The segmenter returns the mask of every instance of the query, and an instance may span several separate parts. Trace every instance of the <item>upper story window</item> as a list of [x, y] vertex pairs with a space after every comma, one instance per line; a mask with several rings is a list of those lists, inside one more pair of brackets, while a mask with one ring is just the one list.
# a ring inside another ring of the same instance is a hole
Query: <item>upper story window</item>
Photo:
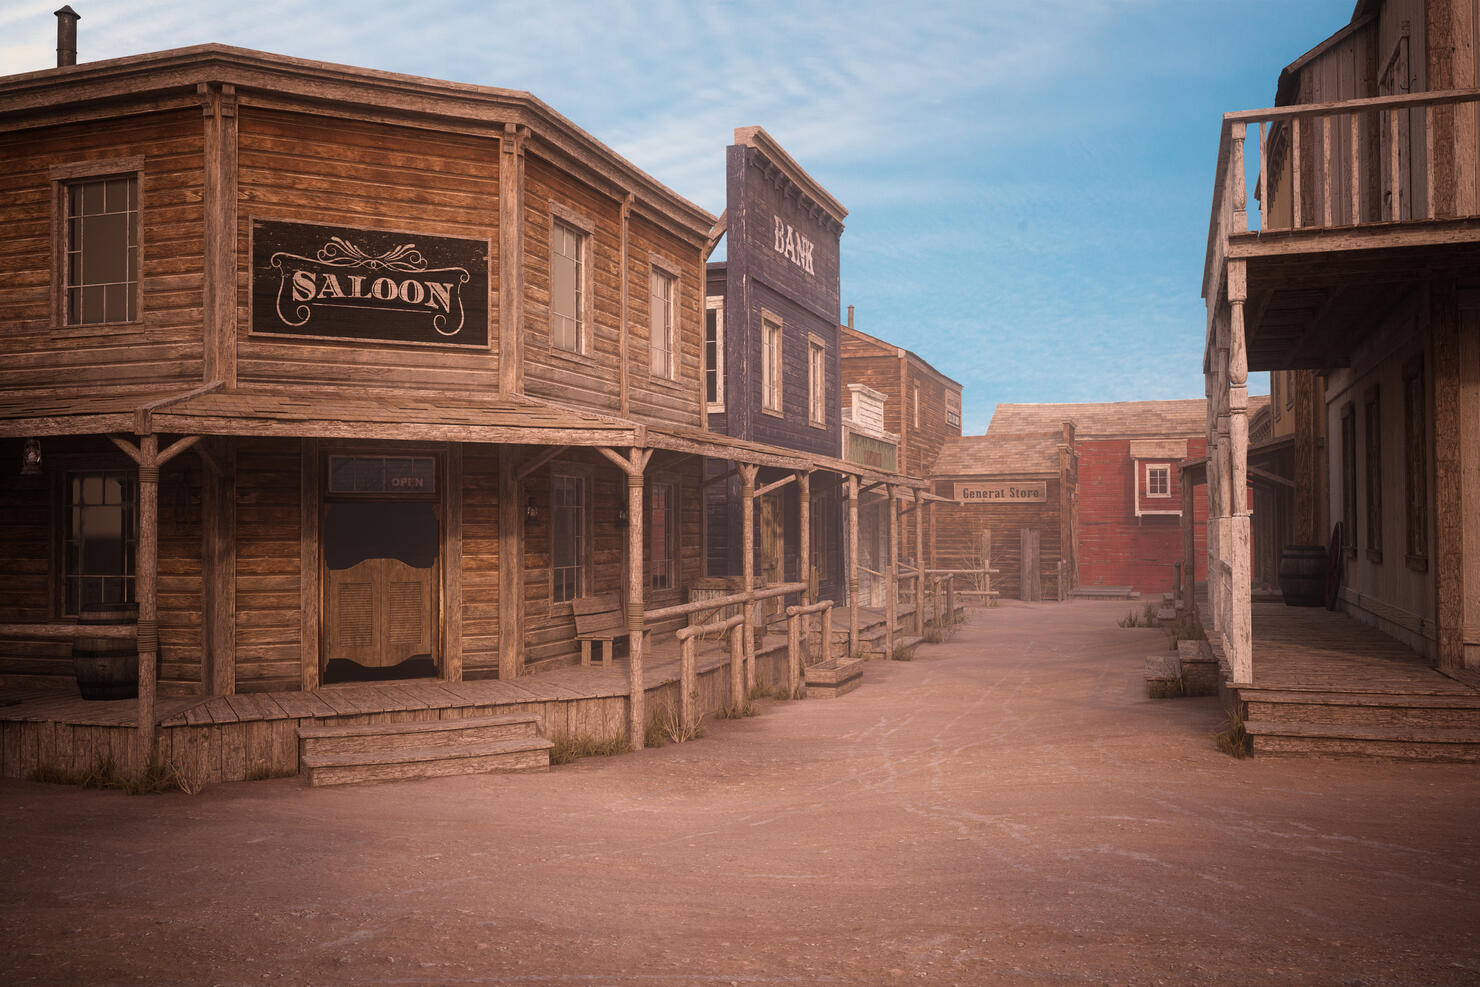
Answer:
[[651, 273], [650, 336], [650, 373], [654, 376], [671, 380], [675, 378], [675, 341], [677, 278], [667, 272], [654, 268]]
[[551, 600], [556, 603], [570, 601], [584, 592], [588, 538], [587, 486], [585, 477], [555, 474], [551, 479], [552, 506], [551, 511]]
[[585, 274], [590, 239], [586, 233], [559, 219], [552, 220], [551, 242], [550, 327], [551, 346], [577, 354], [585, 351]]
[[812, 426], [825, 427], [827, 422], [826, 367], [826, 353], [825, 344], [817, 337], [810, 337], [808, 343], [809, 422]]
[[762, 372], [761, 377], [763, 410], [779, 414], [782, 412], [782, 326], [779, 320], [767, 315], [762, 321]]
[[68, 326], [96, 325], [137, 321], [139, 305], [139, 219], [137, 174], [79, 178], [62, 184], [63, 226], [62, 322]]
[[705, 319], [704, 367], [707, 410], [711, 412], [724, 412], [724, 301], [722, 297], [713, 296], [706, 298]]
[[1170, 464], [1148, 464], [1146, 468], [1146, 497], [1170, 497]]
[[89, 605], [133, 602], [137, 532], [137, 481], [133, 470], [70, 472], [65, 479], [63, 505], [62, 612], [73, 616]]

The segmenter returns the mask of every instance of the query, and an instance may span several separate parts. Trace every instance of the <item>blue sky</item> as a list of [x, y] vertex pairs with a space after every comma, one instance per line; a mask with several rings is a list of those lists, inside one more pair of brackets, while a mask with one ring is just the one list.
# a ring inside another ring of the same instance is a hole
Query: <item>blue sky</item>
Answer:
[[[717, 214], [724, 206], [724, 150], [737, 126], [762, 125], [851, 211], [843, 242], [842, 303], [855, 305], [857, 327], [912, 349], [964, 384], [964, 428], [983, 432], [996, 403], [1202, 397], [1201, 356], [1205, 316], [1199, 293], [1221, 113], [1271, 105], [1278, 70], [1350, 20], [1354, 0], [980, 0], [974, 3], [652, 2], [384, 2], [365, 0], [283, 4], [185, 0], [128, 3], [77, 0], [80, 61], [212, 42], [445, 79], [528, 90], [669, 186]], [[0, 5], [0, 75], [54, 65], [54, 2]]]

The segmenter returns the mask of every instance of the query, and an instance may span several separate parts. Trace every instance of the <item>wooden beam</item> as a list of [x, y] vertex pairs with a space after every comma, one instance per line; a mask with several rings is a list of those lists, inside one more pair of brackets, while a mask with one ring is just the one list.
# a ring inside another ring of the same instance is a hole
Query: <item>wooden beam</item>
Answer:
[[[743, 463], [740, 467], [742, 483], [741, 489], [742, 533], [741, 541], [742, 553], [742, 590], [749, 595], [754, 592], [754, 555], [755, 551], [754, 512], [756, 493], [755, 483], [759, 467]], [[743, 645], [746, 670], [746, 689], [754, 688], [755, 681], [755, 601], [749, 598], [744, 605], [745, 625]], [[747, 696], [731, 697], [735, 706], [742, 706]]]
[[157, 462], [158, 437], [150, 433], [140, 437], [138, 473], [138, 533], [135, 562], [135, 592], [138, 609], [137, 635], [138, 671], [138, 718], [139, 764], [141, 768], [149, 764], [154, 756], [156, 687], [158, 651], [158, 548], [159, 522], [158, 499], [159, 475]]
[[524, 147], [529, 128], [506, 122], [500, 141], [498, 185], [499, 197], [499, 390], [505, 396], [524, 393], [523, 357], [523, 259]]
[[754, 495], [758, 497], [764, 496], [777, 490], [797, 480], [798, 473], [793, 473], [755, 490]]
[[643, 470], [652, 451], [632, 449], [631, 467], [627, 474], [628, 509], [627, 574], [627, 624], [629, 639], [629, 740], [634, 750], [643, 749], [646, 722], [644, 668], [645, 634], [644, 598], [645, 580], [643, 549], [644, 523], [644, 481]]
[[236, 551], [236, 442], [229, 440], [217, 440], [216, 451], [210, 452], [204, 441], [194, 448], [203, 461], [215, 463], [215, 467], [204, 471], [202, 496], [202, 551], [203, 573], [202, 599], [204, 660], [202, 682], [206, 696], [223, 696], [235, 693]]
[[156, 461], [157, 465], [163, 465], [181, 453], [194, 446], [201, 440], [202, 436], [198, 435], [193, 435], [180, 438], [158, 454]]
[[521, 465], [517, 473], [517, 480], [522, 481], [532, 473], [572, 447], [567, 445], [551, 447], [536, 457]]
[[811, 531], [811, 508], [810, 473], [800, 472], [794, 475], [798, 485], [799, 513], [799, 579], [809, 587], [801, 593], [802, 606], [806, 606], [812, 604]]
[[702, 481], [701, 486], [707, 487], [716, 483], [726, 481], [732, 477], [736, 476], [739, 472], [739, 468], [733, 468], [723, 473]]
[[631, 334], [629, 299], [629, 244], [631, 212], [634, 196], [629, 192], [622, 200], [619, 212], [620, 236], [619, 281], [619, 326], [618, 337], [619, 347], [618, 372], [619, 412], [624, 417], [630, 413], [630, 347], [629, 338]]
[[859, 569], [858, 540], [859, 480], [851, 475], [847, 480], [847, 533], [848, 555], [848, 601], [850, 608], [849, 647], [849, 659], [857, 655], [860, 629]]
[[204, 239], [203, 371], [206, 383], [220, 383], [233, 390], [237, 382], [236, 339], [236, 263], [238, 200], [238, 152], [237, 99], [233, 83], [197, 83], [204, 119], [203, 189]]
[[108, 437], [110, 441], [122, 451], [137, 465], [142, 463], [143, 459], [141, 451], [139, 447], [125, 439], [111, 434]]

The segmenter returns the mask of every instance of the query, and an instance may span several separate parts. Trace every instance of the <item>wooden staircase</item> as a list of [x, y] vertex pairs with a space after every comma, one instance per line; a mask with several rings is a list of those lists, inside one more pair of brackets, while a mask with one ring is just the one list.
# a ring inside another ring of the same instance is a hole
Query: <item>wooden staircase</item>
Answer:
[[310, 785], [316, 786], [464, 774], [548, 770], [551, 741], [538, 735], [538, 717], [518, 714], [361, 725], [300, 727], [298, 731], [300, 769]]
[[1414, 760], [1480, 761], [1480, 694], [1425, 692], [1384, 692], [1336, 691], [1288, 688], [1276, 689], [1243, 688], [1238, 692], [1245, 709], [1245, 728], [1251, 738], [1255, 756], [1280, 756], [1320, 754], [1381, 757]]

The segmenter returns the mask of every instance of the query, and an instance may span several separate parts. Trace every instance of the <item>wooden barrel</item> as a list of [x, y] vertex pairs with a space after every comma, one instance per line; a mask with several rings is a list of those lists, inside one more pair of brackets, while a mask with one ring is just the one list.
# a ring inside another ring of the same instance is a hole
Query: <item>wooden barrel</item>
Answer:
[[[138, 691], [138, 664], [137, 641], [135, 637], [115, 638], [83, 635], [73, 640], [74, 671], [82, 697], [91, 700], [112, 700], [136, 698]], [[136, 624], [138, 612], [137, 603], [84, 605], [78, 622], [81, 627], [105, 625]]]
[[1279, 581], [1286, 606], [1324, 606], [1328, 563], [1328, 552], [1325, 545], [1288, 545], [1283, 551], [1279, 567]]

